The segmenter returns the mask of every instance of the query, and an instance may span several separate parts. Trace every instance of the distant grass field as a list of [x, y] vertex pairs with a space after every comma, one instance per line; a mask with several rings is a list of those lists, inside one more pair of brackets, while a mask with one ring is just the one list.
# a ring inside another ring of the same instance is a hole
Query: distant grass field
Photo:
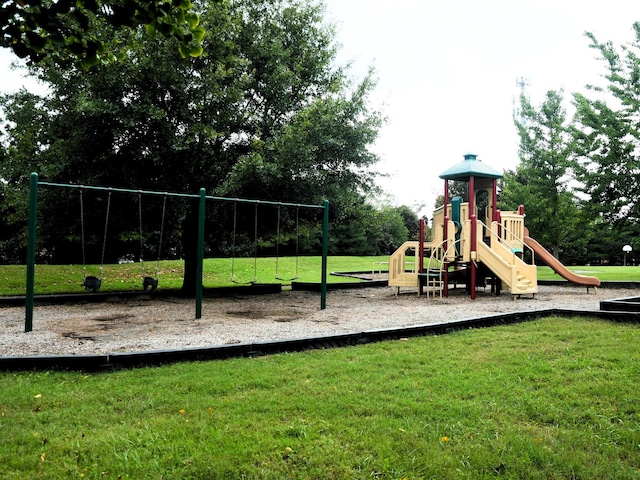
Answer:
[[[567, 268], [573, 272], [582, 275], [595, 276], [601, 281], [633, 281], [640, 282], [640, 266], [568, 266]], [[562, 277], [556, 274], [550, 267], [545, 266], [541, 266], [537, 268], [539, 280], [562, 280]]]
[[[252, 282], [255, 278], [258, 283], [275, 283], [290, 284], [297, 271], [298, 277], [294, 280], [302, 282], [320, 282], [321, 257], [282, 257], [278, 259], [278, 272], [280, 279], [276, 279], [276, 258], [236, 258], [233, 265], [235, 283], [231, 281], [232, 275], [232, 260], [228, 258], [217, 258], [205, 259], [204, 265], [203, 284], [205, 288], [225, 287]], [[67, 293], [82, 293], [83, 270], [81, 265], [36, 265], [36, 294]], [[141, 267], [140, 263], [117, 265], [104, 265], [102, 291], [133, 291], [141, 289]], [[389, 256], [333, 256], [328, 259], [329, 272], [348, 272], [380, 270], [387, 271]], [[568, 269], [580, 274], [594, 276], [603, 281], [640, 281], [640, 266], [572, 266]], [[26, 267], [22, 265], [0, 265], [0, 296], [25, 295]], [[174, 261], [160, 261], [158, 270], [159, 288], [168, 289], [180, 289], [185, 265], [181, 260]], [[550, 267], [538, 267], [538, 280], [563, 280]], [[145, 262], [145, 274], [156, 277], [156, 262]], [[87, 268], [87, 275], [99, 276], [99, 266], [90, 264]], [[351, 278], [328, 276], [328, 282], [359, 281]]]
[[525, 323], [339, 349], [197, 363], [96, 374], [52, 372], [0, 373], [0, 478], [181, 479], [429, 479], [640, 479], [640, 404], [637, 397], [640, 378], [640, 325], [573, 318], [551, 318]]
[[[279, 257], [277, 267], [278, 275], [282, 280], [276, 279], [276, 258], [236, 258], [232, 265], [232, 258], [213, 258], [204, 260], [203, 284], [205, 288], [225, 287], [252, 282], [255, 278], [258, 283], [276, 283], [289, 284], [298, 273], [297, 282], [321, 282], [321, 256], [302, 257]], [[83, 277], [83, 265], [36, 265], [35, 294], [68, 293], [77, 293], [86, 291], [82, 288]], [[141, 290], [142, 269], [140, 262], [120, 265], [104, 265], [102, 274], [103, 282], [100, 291], [130, 291]], [[344, 272], [361, 271], [371, 272], [373, 268], [380, 269], [379, 262], [388, 262], [388, 257], [362, 256], [333, 256], [328, 258], [328, 270]], [[0, 296], [25, 295], [26, 267], [22, 265], [0, 265]], [[181, 288], [184, 271], [184, 263], [180, 260], [173, 261], [160, 261], [158, 270], [159, 288], [166, 289], [177, 289]], [[145, 262], [145, 274], [156, 277], [156, 262]], [[87, 265], [87, 275], [99, 276], [100, 269], [98, 265]], [[328, 282], [358, 281], [355, 279], [328, 276]], [[232, 266], [235, 280], [237, 283], [232, 282]], [[387, 271], [387, 265], [382, 265], [382, 270]]]

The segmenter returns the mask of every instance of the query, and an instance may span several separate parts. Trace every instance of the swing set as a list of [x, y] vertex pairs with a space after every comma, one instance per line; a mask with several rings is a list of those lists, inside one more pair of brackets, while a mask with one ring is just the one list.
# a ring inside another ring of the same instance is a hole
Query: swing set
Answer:
[[[232, 282], [239, 283], [235, 278], [235, 249], [237, 222], [237, 203], [254, 204], [254, 277], [253, 284], [257, 281], [258, 206], [258, 204], [277, 206], [276, 259], [276, 280], [289, 281], [298, 278], [299, 230], [299, 208], [323, 210], [323, 226], [320, 309], [326, 309], [328, 241], [328, 215], [329, 203], [326, 199], [322, 205], [309, 205], [223, 197], [207, 196], [205, 189], [201, 188], [198, 195], [188, 194], [124, 189], [120, 188], [44, 182], [39, 182], [37, 173], [32, 173], [30, 179], [29, 218], [28, 230], [26, 296], [25, 332], [32, 331], [34, 303], [38, 192], [39, 186], [80, 189], [80, 216], [83, 270], [83, 287], [94, 294], [101, 288], [111, 205], [111, 197], [113, 192], [138, 194], [138, 219], [139, 227], [141, 271], [143, 290], [153, 292], [158, 286], [159, 266], [165, 222], [167, 197], [199, 199], [198, 221], [196, 277], [196, 296], [195, 319], [202, 318], [202, 287], [204, 248], [205, 208], [207, 201], [234, 202], [233, 242], [234, 250], [232, 258]], [[85, 227], [85, 208], [83, 194], [85, 190], [107, 191], [107, 201], [100, 263], [98, 276], [87, 275]], [[164, 196], [155, 272], [155, 277], [146, 274], [144, 262], [144, 245], [142, 205], [142, 195]], [[282, 278], [279, 271], [279, 253], [281, 241], [281, 207], [296, 207], [296, 237], [295, 248], [296, 258], [295, 275], [290, 278]]]
[[[261, 201], [255, 201], [253, 238], [252, 245], [254, 263], [253, 274], [253, 280], [249, 281], [241, 281], [237, 280], [235, 272], [235, 263], [237, 247], [236, 243], [238, 218], [237, 205], [238, 199], [234, 199], [233, 216], [232, 243], [231, 272], [231, 282], [235, 284], [253, 284], [257, 282], [258, 234], [258, 206]], [[280, 276], [280, 246], [282, 242], [281, 235], [281, 210], [285, 203], [277, 202], [277, 219], [276, 242], [275, 248], [276, 252], [275, 275], [276, 280], [288, 282], [299, 278], [299, 213], [300, 205], [296, 203], [295, 238], [295, 272], [293, 276], [289, 277]]]

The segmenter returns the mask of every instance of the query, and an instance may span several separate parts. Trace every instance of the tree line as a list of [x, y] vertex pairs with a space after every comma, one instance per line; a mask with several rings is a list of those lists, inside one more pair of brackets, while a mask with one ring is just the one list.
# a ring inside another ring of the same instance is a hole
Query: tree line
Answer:
[[[81, 12], [90, 27], [90, 38], [102, 38], [100, 50], [120, 53], [86, 63], [86, 52], [69, 61], [69, 45], [59, 49], [54, 44], [31, 57], [29, 72], [45, 85], [48, 93], [40, 95], [23, 90], [0, 97], [3, 118], [0, 176], [4, 185], [0, 194], [0, 257], [3, 262], [24, 262], [28, 175], [35, 170], [43, 181], [161, 191], [195, 193], [203, 186], [210, 195], [315, 204], [330, 199], [331, 254], [387, 254], [417, 229], [417, 216], [406, 207], [374, 207], [370, 199], [377, 195], [375, 164], [380, 159], [369, 149], [385, 120], [383, 113], [372, 107], [369, 97], [376, 84], [373, 71], [357, 82], [349, 76], [348, 68], [337, 64], [334, 27], [325, 22], [322, 1], [290, 0], [231, 0], [180, 3], [180, 8], [197, 15], [197, 26], [207, 32], [197, 43], [203, 50], [196, 55], [176, 55], [190, 39], [171, 31], [166, 35], [149, 35], [148, 24], [124, 29], [88, 9]], [[139, 242], [137, 198], [113, 195], [109, 228], [104, 229], [105, 196], [85, 194], [85, 215], [81, 218], [77, 193], [48, 188], [40, 194], [39, 261], [77, 263], [83, 235], [90, 246], [100, 244], [103, 230], [108, 230], [108, 262], [132, 253]], [[254, 236], [254, 214], [219, 206], [208, 210], [208, 224], [225, 227], [208, 229], [207, 248], [210, 255], [234, 254], [230, 246], [246, 252], [256, 236], [266, 253], [276, 245], [276, 212], [263, 211]], [[197, 204], [186, 200], [170, 203], [165, 214], [165, 251], [186, 259], [186, 291], [194, 264]], [[301, 253], [317, 253], [322, 222], [313, 213], [300, 211], [299, 217], [289, 209], [280, 219], [283, 255], [294, 252], [294, 230], [301, 239]], [[157, 221], [143, 232], [145, 245], [158, 236], [160, 203], [147, 201], [142, 208], [145, 222]], [[60, 17], [77, 31], [77, 16]], [[150, 2], [155, 10], [163, 2]]]
[[[501, 186], [500, 205], [505, 210], [515, 210], [520, 203], [526, 206], [526, 223], [532, 234], [557, 257], [567, 264], [622, 264], [625, 260], [623, 246], [630, 245], [635, 253], [640, 250], [640, 129], [640, 22], [633, 23], [634, 39], [623, 46], [600, 41], [591, 33], [585, 34], [604, 67], [604, 85], [586, 85], [585, 91], [571, 95], [572, 116], [568, 117], [563, 90], [549, 90], [540, 105], [533, 105], [525, 95], [520, 97], [520, 117], [514, 119], [520, 140], [519, 147], [520, 162], [516, 169], [506, 172]], [[626, 261], [635, 262], [633, 254]]]

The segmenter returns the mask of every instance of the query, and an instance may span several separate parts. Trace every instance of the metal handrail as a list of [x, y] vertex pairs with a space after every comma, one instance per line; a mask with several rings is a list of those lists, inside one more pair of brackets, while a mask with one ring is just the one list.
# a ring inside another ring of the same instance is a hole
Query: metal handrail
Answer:
[[[438, 270], [439, 280], [441, 283], [444, 271], [444, 265], [447, 263], [445, 259], [447, 258], [451, 248], [454, 248], [459, 242], [461, 247], [464, 239], [453, 240], [449, 246], [445, 249], [441, 247], [446, 243], [451, 241], [448, 239], [442, 241], [439, 245], [434, 248], [433, 249], [428, 262], [427, 267], [427, 274], [428, 276], [430, 270]], [[434, 256], [437, 251], [442, 251], [443, 253], [439, 268], [431, 268], [431, 263], [433, 259], [434, 261]], [[429, 286], [430, 277], [427, 277], [427, 286]], [[435, 282], [434, 283], [433, 287], [436, 287]], [[428, 297], [428, 290], [427, 295]]]

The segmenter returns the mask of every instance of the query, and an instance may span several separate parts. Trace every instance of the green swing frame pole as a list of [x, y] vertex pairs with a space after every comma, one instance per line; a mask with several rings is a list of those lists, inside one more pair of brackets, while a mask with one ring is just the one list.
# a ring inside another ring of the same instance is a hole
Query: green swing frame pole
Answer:
[[204, 244], [205, 205], [206, 201], [206, 193], [204, 188], [201, 188], [199, 194], [198, 230], [197, 249], [196, 280], [196, 309], [195, 318], [200, 319], [202, 315], [202, 308], [203, 288], [202, 284], [203, 270]]
[[327, 285], [328, 252], [328, 245], [329, 209], [329, 200], [324, 200], [323, 223], [323, 238], [322, 245], [321, 290], [321, 310], [326, 309]]
[[25, 316], [25, 332], [32, 332], [33, 324], [34, 300], [35, 268], [36, 234], [37, 216], [38, 180], [38, 174], [34, 172], [30, 177], [29, 204], [28, 231], [27, 258], [26, 287], [26, 296], [25, 301], [26, 305]]

